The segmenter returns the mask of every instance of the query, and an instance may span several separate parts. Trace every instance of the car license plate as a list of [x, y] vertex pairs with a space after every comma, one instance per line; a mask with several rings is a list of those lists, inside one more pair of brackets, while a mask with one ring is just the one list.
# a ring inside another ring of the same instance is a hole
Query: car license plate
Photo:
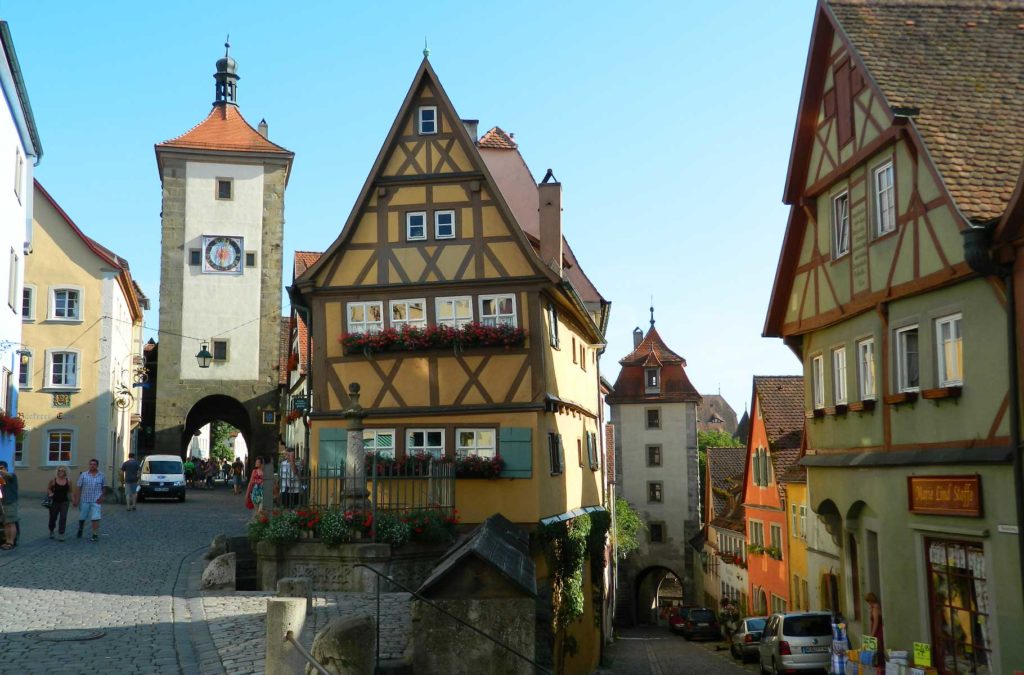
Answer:
[[802, 653], [808, 654], [809, 653], [823, 653], [828, 651], [828, 646], [813, 646], [809, 647], [802, 647]]
[[165, 492], [169, 491], [169, 488], [165, 487], [159, 487], [155, 488], [156, 493], [157, 492]]
[[705, 622], [702, 622], [697, 624], [698, 627], [707, 627], [709, 624]]

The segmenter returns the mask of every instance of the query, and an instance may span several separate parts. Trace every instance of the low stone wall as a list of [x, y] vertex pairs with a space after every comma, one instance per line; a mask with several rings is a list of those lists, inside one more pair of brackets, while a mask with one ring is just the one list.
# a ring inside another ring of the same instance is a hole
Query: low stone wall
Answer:
[[[377, 575], [363, 568], [356, 568], [356, 564], [365, 564], [393, 578], [407, 587], [417, 589], [426, 579], [448, 547], [435, 545], [409, 544], [393, 551], [388, 544], [354, 543], [329, 547], [316, 540], [300, 540], [289, 545], [278, 545], [268, 542], [259, 542], [256, 547], [257, 575], [260, 590], [272, 591], [276, 589], [278, 580], [290, 577], [306, 577], [310, 579], [314, 591], [375, 592]], [[404, 590], [385, 582], [381, 588], [382, 592], [398, 592]]]

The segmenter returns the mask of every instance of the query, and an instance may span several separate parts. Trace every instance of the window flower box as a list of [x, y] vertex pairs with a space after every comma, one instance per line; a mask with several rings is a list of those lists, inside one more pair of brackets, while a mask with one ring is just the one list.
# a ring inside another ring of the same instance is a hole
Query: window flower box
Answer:
[[850, 403], [848, 407], [851, 412], [864, 412], [873, 411], [875, 407], [875, 399], [865, 399], [863, 400]]
[[747, 548], [749, 554], [756, 555], [765, 553], [765, 546], [758, 544], [750, 544]]
[[773, 546], [769, 546], [764, 549], [764, 553], [770, 557], [776, 560], [782, 560], [782, 552], [781, 548]]
[[11, 416], [4, 414], [0, 414], [0, 434], [7, 436], [13, 435], [18, 440], [22, 440], [24, 436], [25, 420], [22, 416]]
[[470, 323], [458, 328], [446, 326], [428, 326], [423, 328], [404, 326], [399, 330], [389, 328], [379, 332], [355, 333], [343, 333], [339, 339], [346, 354], [355, 354], [362, 353], [368, 355], [377, 352], [419, 351], [451, 348], [457, 350], [487, 347], [502, 347], [506, 348], [520, 347], [526, 342], [527, 330], [518, 327], [504, 324], [492, 326], [475, 323]]
[[475, 478], [494, 479], [498, 478], [505, 465], [503, 458], [499, 455], [492, 457], [483, 457], [476, 455], [466, 455], [455, 459], [456, 479]]
[[915, 391], [906, 391], [884, 396], [884, 403], [891, 406], [897, 406], [916, 402], [919, 393]]
[[921, 390], [921, 398], [928, 400], [937, 401], [943, 399], [956, 399], [960, 397], [962, 393], [962, 386], [957, 385]]

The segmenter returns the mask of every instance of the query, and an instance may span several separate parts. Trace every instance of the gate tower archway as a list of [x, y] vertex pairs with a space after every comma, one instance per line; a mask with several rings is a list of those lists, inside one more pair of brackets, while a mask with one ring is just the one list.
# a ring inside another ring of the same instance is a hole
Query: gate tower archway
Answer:
[[213, 394], [205, 397], [193, 404], [186, 416], [181, 438], [179, 454], [184, 458], [192, 438], [201, 428], [214, 421], [223, 421], [238, 429], [249, 448], [253, 448], [254, 441], [250, 416], [245, 407], [237, 400], [232, 397], [220, 394]]

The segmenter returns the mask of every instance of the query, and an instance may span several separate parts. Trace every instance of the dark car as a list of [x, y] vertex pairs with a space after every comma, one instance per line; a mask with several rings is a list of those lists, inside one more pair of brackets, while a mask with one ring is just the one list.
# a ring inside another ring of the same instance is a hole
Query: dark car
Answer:
[[698, 608], [694, 606], [675, 607], [671, 613], [669, 619], [669, 627], [671, 632], [678, 634], [684, 633], [684, 627], [691, 611]]
[[749, 617], [740, 621], [737, 629], [732, 636], [730, 648], [732, 656], [745, 662], [756, 659], [759, 653], [759, 644], [761, 635], [768, 617]]
[[684, 638], [691, 640], [700, 638], [705, 639], [720, 640], [722, 636], [721, 631], [717, 617], [713, 610], [705, 608], [697, 608], [690, 611], [686, 620], [683, 626], [683, 633]]

